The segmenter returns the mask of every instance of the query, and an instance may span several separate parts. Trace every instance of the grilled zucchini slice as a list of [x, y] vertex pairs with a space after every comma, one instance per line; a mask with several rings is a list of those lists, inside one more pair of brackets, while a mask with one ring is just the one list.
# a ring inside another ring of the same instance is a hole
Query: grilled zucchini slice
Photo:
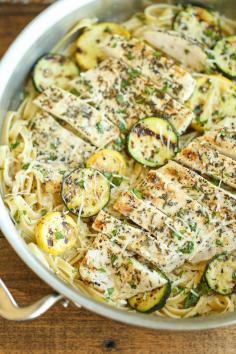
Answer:
[[60, 255], [74, 246], [76, 242], [78, 233], [77, 225], [73, 219], [68, 215], [64, 213], [60, 212], [50, 212], [42, 217], [37, 224], [35, 229], [35, 233], [36, 241], [39, 247], [45, 252], [54, 255]]
[[167, 120], [161, 118], [153, 117], [145, 118], [137, 122], [133, 127], [128, 137], [128, 150], [130, 154], [135, 160], [144, 165], [151, 167], [156, 167], [161, 166], [169, 160], [174, 157], [178, 150], [178, 136], [174, 128]]
[[61, 88], [66, 89], [70, 80], [71, 80], [79, 75], [79, 69], [77, 65], [72, 61], [68, 58], [60, 54], [49, 53], [40, 58], [35, 65], [33, 72], [33, 82], [35, 87], [37, 91], [41, 92], [53, 85]]
[[138, 294], [129, 299], [128, 298], [128, 302], [129, 306], [139, 312], [146, 313], [150, 313], [159, 310], [165, 306], [167, 300], [170, 295], [171, 291], [171, 285], [169, 279], [166, 284], [159, 288], [154, 289], [154, 290], [143, 293]]
[[110, 195], [110, 186], [109, 182], [99, 171], [91, 169], [82, 168], [76, 170], [72, 172], [63, 179], [61, 195], [62, 199], [69, 211], [73, 213], [82, 217], [90, 217], [95, 215], [108, 203]]
[[214, 48], [214, 57], [215, 63], [220, 70], [221, 71], [227, 76], [234, 79], [236, 78], [236, 36], [232, 36], [224, 38], [218, 42]]
[[213, 128], [215, 124], [219, 123], [222, 119], [228, 116], [234, 116], [236, 109], [236, 85], [229, 80], [220, 75], [205, 75], [196, 77], [196, 85], [195, 90], [191, 98], [187, 103], [188, 107], [195, 113], [195, 117], [192, 122], [192, 127], [196, 130], [201, 132]]
[[187, 36], [196, 40], [206, 46], [212, 48], [215, 44], [221, 37], [221, 31], [219, 23], [219, 19], [218, 14], [212, 11], [205, 9], [201, 7], [188, 6], [177, 14], [174, 21], [173, 26], [174, 30], [178, 32], [183, 35]]
[[232, 253], [233, 254], [227, 254], [223, 253], [213, 258], [209, 263], [206, 269], [205, 273], [205, 277], [209, 287], [214, 291], [219, 294], [224, 295], [229, 295], [236, 291], [236, 254]]
[[76, 56], [78, 64], [82, 69], [87, 70], [95, 67], [99, 62], [105, 58], [103, 51], [100, 49], [99, 44], [105, 39], [107, 35], [116, 34], [122, 36], [129, 37], [129, 33], [125, 29], [116, 23], [104, 22], [102, 23], [96, 24], [86, 29], [79, 37], [77, 41], [77, 52]]
[[124, 158], [121, 153], [118, 152], [114, 150], [107, 149], [103, 149], [95, 153], [87, 160], [86, 165], [87, 168], [91, 168], [99, 170], [99, 171], [114, 174], [124, 175], [126, 170], [126, 163]]

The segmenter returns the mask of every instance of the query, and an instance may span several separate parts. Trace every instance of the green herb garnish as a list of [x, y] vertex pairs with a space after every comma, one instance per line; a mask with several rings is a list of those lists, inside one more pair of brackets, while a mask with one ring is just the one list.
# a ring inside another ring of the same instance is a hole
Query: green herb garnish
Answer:
[[13, 150], [17, 148], [20, 143], [19, 141], [15, 141], [15, 143], [10, 144], [10, 150]]
[[193, 252], [194, 248], [194, 243], [191, 241], [187, 241], [182, 248], [179, 249], [180, 252], [184, 254], [189, 254]]
[[141, 191], [137, 189], [133, 188], [135, 189], [132, 189], [133, 195], [134, 193], [136, 197], [140, 199], [143, 199], [143, 196]]
[[55, 231], [55, 237], [57, 240], [64, 239], [64, 237], [63, 233], [59, 231]]

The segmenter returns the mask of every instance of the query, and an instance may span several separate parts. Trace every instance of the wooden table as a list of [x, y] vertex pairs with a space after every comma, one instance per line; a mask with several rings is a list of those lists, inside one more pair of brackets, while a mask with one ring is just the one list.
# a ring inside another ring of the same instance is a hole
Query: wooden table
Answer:
[[[93, 354], [110, 352], [140, 354], [147, 353], [170, 354], [231, 354], [236, 353], [236, 327], [200, 332], [182, 333], [173, 333], [165, 331], [156, 331], [132, 327], [109, 320], [93, 314], [84, 309], [78, 309], [71, 305], [65, 309], [61, 304], [58, 304], [40, 318], [31, 322], [18, 323], [10, 322], [0, 319], [0, 354], [19, 353], [40, 353], [44, 354], [51, 353], [78, 353]], [[19, 303], [25, 305], [37, 300], [43, 295], [50, 293], [50, 288], [40, 280], [27, 268], [10, 247], [0, 233], [0, 276], [6, 283]], [[0, 1], [0, 58], [9, 45], [24, 26], [41, 11], [46, 7], [45, 3], [51, 2], [35, 0], [26, 5], [15, 4], [18, 1]]]

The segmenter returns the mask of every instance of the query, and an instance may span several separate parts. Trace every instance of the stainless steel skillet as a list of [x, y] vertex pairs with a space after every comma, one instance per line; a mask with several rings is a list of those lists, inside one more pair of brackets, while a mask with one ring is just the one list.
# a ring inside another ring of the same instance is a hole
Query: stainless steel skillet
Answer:
[[[69, 28], [80, 19], [84, 17], [97, 17], [102, 20], [114, 20], [118, 21], [126, 19], [134, 12], [139, 10], [153, 1], [135, 0], [60, 0], [46, 10], [26, 27], [13, 43], [3, 58], [0, 65], [0, 125], [2, 126], [4, 116], [7, 110], [16, 108], [24, 82], [34, 63], [41, 55], [50, 50]], [[225, 326], [236, 323], [236, 312], [223, 315], [178, 320], [158, 317], [154, 315], [144, 315], [132, 312], [122, 311], [99, 302], [87, 296], [63, 282], [36, 260], [18, 234], [3, 202], [0, 197], [0, 228], [13, 248], [22, 260], [43, 280], [50, 285], [55, 292], [34, 304], [24, 308], [19, 308], [2, 281], [0, 281], [0, 315], [11, 320], [23, 320], [32, 319], [40, 315], [56, 302], [63, 299], [67, 299], [78, 305], [101, 315], [126, 323], [156, 329], [181, 330], [198, 330]], [[236, 19], [236, 5], [235, 0], [205, 0], [203, 4], [212, 6], [228, 16]], [[162, 0], [161, 2], [172, 2]]]

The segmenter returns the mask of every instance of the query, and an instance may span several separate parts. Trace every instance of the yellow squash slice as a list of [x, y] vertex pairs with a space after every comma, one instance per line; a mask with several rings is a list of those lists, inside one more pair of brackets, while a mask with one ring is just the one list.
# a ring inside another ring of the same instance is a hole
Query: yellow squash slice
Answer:
[[235, 84], [231, 81], [219, 75], [202, 75], [196, 77], [196, 87], [194, 93], [190, 99], [187, 104], [191, 110], [195, 113], [195, 117], [192, 123], [192, 127], [197, 130], [201, 132], [212, 128], [220, 121], [227, 116], [236, 116], [236, 88]]
[[77, 225], [73, 219], [68, 215], [64, 213], [60, 212], [50, 212], [41, 218], [37, 224], [35, 229], [35, 233], [36, 241], [39, 247], [45, 252], [54, 255], [60, 255], [68, 250], [74, 246], [76, 242], [78, 232]]
[[100, 48], [99, 44], [105, 39], [107, 35], [116, 34], [122, 36], [129, 37], [129, 33], [123, 28], [119, 25], [115, 23], [105, 22], [93, 25], [85, 30], [79, 37], [77, 43], [77, 53], [76, 55], [77, 61], [81, 69], [87, 70], [95, 67], [99, 62], [105, 58], [105, 54], [103, 52]]
[[95, 153], [87, 160], [86, 165], [87, 168], [91, 168], [96, 169], [102, 172], [107, 172], [113, 174], [124, 175], [126, 170], [126, 163], [124, 158], [121, 153], [118, 152], [114, 150], [104, 149]]

